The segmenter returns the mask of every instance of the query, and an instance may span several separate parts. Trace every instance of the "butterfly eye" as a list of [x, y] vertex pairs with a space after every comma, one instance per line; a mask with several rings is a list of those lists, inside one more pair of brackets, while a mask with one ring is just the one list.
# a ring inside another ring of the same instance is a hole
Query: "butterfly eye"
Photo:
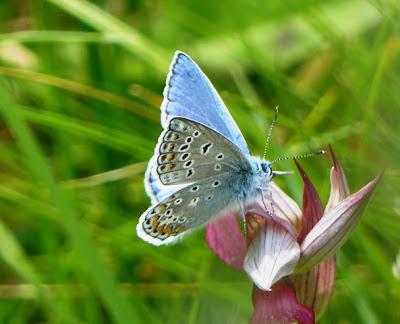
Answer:
[[270, 174], [272, 170], [271, 169], [270, 165], [268, 163], [262, 162], [260, 166], [261, 166], [261, 170], [265, 173]]

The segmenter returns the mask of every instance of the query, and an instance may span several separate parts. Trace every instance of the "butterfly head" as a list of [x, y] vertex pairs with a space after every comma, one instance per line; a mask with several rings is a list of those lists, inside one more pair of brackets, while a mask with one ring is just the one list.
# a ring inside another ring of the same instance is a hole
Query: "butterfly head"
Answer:
[[269, 161], [254, 157], [253, 156], [255, 164], [254, 162], [253, 166], [254, 165], [255, 172], [258, 176], [262, 183], [270, 181], [274, 177], [274, 173], [272, 169], [271, 164]]
[[273, 178], [274, 174], [270, 163], [271, 162], [263, 160], [265, 161], [261, 161], [259, 165], [259, 171], [262, 172], [267, 179], [267, 180], [271, 180]]
[[272, 168], [272, 164], [276, 161], [268, 161], [260, 158], [254, 157], [253, 158], [254, 160], [255, 172], [262, 183], [268, 182], [272, 180], [276, 175], [281, 175], [290, 174], [293, 172], [291, 171], [285, 171], [275, 170]]

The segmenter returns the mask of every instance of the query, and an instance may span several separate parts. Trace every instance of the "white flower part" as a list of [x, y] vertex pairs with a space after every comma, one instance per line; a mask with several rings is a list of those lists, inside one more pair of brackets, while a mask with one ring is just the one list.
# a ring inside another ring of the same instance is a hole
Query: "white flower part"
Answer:
[[330, 177], [331, 187], [329, 199], [324, 212], [325, 214], [338, 204], [341, 201], [351, 194], [350, 193], [347, 182], [346, 178], [340, 166], [335, 167], [331, 167]]
[[301, 224], [302, 212], [297, 203], [282, 190], [278, 185], [271, 181], [268, 186], [264, 191], [264, 196], [262, 200], [261, 197], [257, 197], [257, 201], [259, 205], [264, 207], [264, 209], [267, 208], [269, 212], [275, 216], [280, 218], [291, 223], [297, 230], [300, 230]]
[[289, 221], [298, 229], [301, 224], [302, 212], [297, 203], [290, 197], [277, 185], [273, 182], [271, 182], [271, 188], [273, 204], [275, 206], [275, 212], [277, 216]]
[[262, 217], [258, 215], [252, 215], [247, 218], [248, 239], [251, 239], [244, 262], [244, 269], [248, 274], [258, 288], [266, 291], [271, 290], [271, 286], [280, 279], [292, 273], [300, 257], [300, 248], [294, 236], [287, 231], [285, 227], [271, 217]]

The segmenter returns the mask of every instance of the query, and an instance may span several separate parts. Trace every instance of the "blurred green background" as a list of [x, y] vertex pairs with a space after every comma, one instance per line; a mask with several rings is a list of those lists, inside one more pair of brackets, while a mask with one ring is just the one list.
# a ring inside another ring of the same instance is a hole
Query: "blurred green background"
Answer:
[[[351, 189], [355, 191], [383, 169], [387, 171], [355, 232], [339, 253], [337, 281], [331, 305], [320, 323], [399, 323], [400, 284], [399, 277], [400, 259], [395, 263], [400, 241], [400, 131], [400, 2], [396, 0], [356, 0], [220, 1], [198, 0], [185, 1], [71, 0], [2, 0], [0, 4], [0, 323], [246, 323], [252, 312], [250, 279], [218, 260], [206, 246], [203, 228], [175, 246], [154, 247], [138, 239], [135, 230], [138, 217], [150, 205], [143, 188], [143, 173], [160, 131], [159, 107], [170, 60], [176, 49], [184, 50], [195, 59], [213, 82], [237, 122], [254, 154], [261, 155], [267, 127], [276, 105], [280, 105], [280, 116], [273, 137], [270, 158], [311, 151], [332, 144], [347, 174]], [[325, 201], [328, 197], [330, 160], [327, 156], [301, 161]], [[302, 190], [301, 178], [296, 174], [279, 179], [281, 186], [300, 202]], [[293, 162], [281, 162], [279, 169], [294, 169]]]

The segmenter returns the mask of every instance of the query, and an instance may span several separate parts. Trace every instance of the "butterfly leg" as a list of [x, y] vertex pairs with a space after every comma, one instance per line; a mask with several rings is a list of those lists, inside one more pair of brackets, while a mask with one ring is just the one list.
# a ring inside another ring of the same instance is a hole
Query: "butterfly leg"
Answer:
[[243, 221], [245, 221], [244, 205], [242, 201], [239, 201], [238, 205], [239, 211], [239, 213]]
[[264, 199], [264, 189], [262, 188], [260, 188], [260, 192], [262, 201], [265, 209], [266, 211], [268, 210]]
[[272, 189], [271, 191], [269, 187], [267, 190], [268, 190], [268, 194], [270, 199], [271, 211], [273, 216], [275, 213], [274, 205], [272, 197]]
[[[272, 194], [271, 190], [267, 187], [267, 188], [262, 187], [260, 188], [259, 188], [261, 196], [262, 201], [265, 209], [265, 211], [269, 216], [273, 217], [274, 213], [274, 208], [272, 198]], [[264, 198], [267, 193], [270, 197], [270, 209], [268, 208]]]

